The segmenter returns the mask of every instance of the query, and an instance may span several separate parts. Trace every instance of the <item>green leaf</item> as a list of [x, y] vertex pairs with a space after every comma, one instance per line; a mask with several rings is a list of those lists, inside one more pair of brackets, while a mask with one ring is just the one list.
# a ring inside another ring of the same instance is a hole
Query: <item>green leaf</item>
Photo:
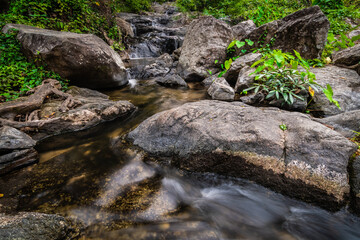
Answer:
[[245, 44], [245, 42], [241, 42], [237, 40], [236, 43], [237, 48], [240, 48], [244, 46]]
[[228, 59], [230, 60], [226, 60], [224, 64], [225, 65], [225, 69], [228, 70], [229, 70], [233, 61], [232, 59]]

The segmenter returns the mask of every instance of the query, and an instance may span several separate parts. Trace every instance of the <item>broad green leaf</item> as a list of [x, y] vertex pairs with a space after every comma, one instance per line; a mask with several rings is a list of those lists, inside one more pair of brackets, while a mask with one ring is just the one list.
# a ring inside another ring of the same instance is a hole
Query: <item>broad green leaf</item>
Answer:
[[232, 59], [228, 59], [230, 60], [226, 60], [224, 64], [225, 65], [225, 69], [228, 70], [229, 70], [233, 61]]
[[245, 42], [241, 42], [237, 40], [236, 43], [237, 48], [240, 48], [244, 46], [245, 44]]

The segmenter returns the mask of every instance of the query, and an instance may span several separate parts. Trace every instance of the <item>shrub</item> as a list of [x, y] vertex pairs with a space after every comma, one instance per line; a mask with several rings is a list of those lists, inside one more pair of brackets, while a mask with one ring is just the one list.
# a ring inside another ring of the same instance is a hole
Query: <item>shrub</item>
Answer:
[[0, 91], [1, 101], [11, 100], [20, 96], [27, 92], [29, 90], [41, 84], [42, 80], [49, 78], [60, 80], [61, 85], [65, 88], [67, 87], [67, 81], [59, 76], [59, 75], [47, 70], [42, 66], [37, 66], [32, 62], [28, 62], [25, 56], [21, 52], [21, 45], [16, 39], [16, 32], [9, 34], [0, 33]]

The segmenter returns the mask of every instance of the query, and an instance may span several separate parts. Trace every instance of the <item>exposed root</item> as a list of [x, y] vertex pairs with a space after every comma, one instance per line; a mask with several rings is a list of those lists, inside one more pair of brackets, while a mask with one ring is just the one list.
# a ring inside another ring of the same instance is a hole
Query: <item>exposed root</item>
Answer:
[[[31, 90], [27, 93], [33, 94], [22, 101], [15, 101], [7, 103], [0, 105], [0, 125], [4, 125], [11, 126], [17, 128], [38, 128], [49, 121], [54, 121], [55, 119], [40, 120], [39, 116], [40, 108], [45, 101], [50, 98], [58, 98], [64, 100], [60, 107], [58, 111], [65, 112], [78, 106], [81, 105], [81, 102], [73, 98], [73, 96], [64, 92], [60, 91], [61, 87], [60, 83], [56, 80], [52, 79], [44, 80], [42, 84]], [[23, 118], [17, 119], [18, 116], [26, 116]]]

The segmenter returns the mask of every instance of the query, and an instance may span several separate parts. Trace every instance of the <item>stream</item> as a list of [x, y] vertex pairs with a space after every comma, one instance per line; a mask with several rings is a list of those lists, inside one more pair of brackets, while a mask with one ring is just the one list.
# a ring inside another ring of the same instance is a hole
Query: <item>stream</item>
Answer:
[[148, 117], [157, 112], [175, 107], [187, 102], [205, 99], [207, 94], [204, 89], [195, 84], [190, 85], [190, 90], [179, 90], [164, 88], [147, 81], [137, 81], [120, 90], [106, 92], [115, 100], [128, 99], [140, 108], [127, 120], [109, 122], [86, 131], [58, 136], [44, 141], [38, 146], [40, 157], [39, 163], [9, 174], [0, 178], [0, 186], [7, 186], [0, 191], [10, 197], [7, 206], [18, 211], [35, 211], [49, 213], [57, 213], [75, 220], [83, 226], [85, 239], [335, 239], [360, 239], [360, 219], [344, 210], [333, 213], [281, 195], [246, 180], [205, 173], [192, 173], [181, 171], [157, 162], [144, 162], [141, 153], [130, 147], [114, 147], [117, 137], [122, 135]]

